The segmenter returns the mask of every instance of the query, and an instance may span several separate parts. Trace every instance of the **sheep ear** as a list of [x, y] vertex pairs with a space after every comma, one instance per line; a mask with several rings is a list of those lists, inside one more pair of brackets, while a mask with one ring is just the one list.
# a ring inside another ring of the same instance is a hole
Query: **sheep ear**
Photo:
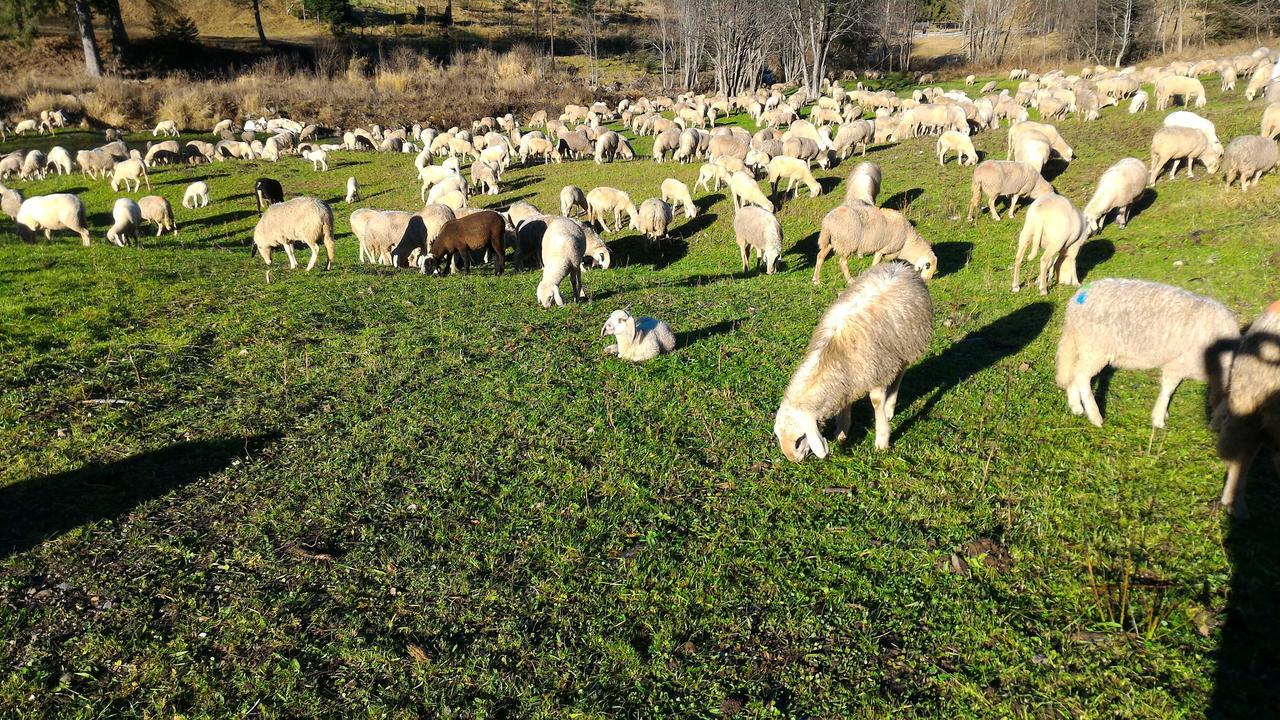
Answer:
[[816, 427], [812, 430], [807, 432], [805, 436], [808, 446], [817, 459], [825, 459], [828, 454], [828, 447], [825, 439]]

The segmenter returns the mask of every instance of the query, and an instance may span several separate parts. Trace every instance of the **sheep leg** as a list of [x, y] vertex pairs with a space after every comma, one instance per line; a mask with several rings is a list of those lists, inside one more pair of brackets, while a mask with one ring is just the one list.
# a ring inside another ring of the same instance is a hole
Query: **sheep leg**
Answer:
[[988, 194], [988, 208], [993, 220], [998, 221], [1001, 219], [997, 208], [998, 195], [994, 194]]
[[825, 259], [832, 251], [832, 247], [829, 245], [822, 246], [821, 243], [816, 259], [812, 283], [816, 285], [820, 284], [820, 276], [823, 263]]
[[619, 344], [612, 344], [605, 347], [603, 351], [605, 355], [617, 355], [620, 353]]
[[1077, 264], [1077, 258], [1081, 248], [1084, 244], [1083, 239], [1074, 243], [1066, 249], [1064, 258], [1060, 261], [1057, 276], [1060, 284], [1064, 283], [1076, 287], [1080, 287], [1081, 283], [1078, 277]]
[[971, 200], [968, 211], [967, 220], [971, 222], [975, 219], [975, 212], [979, 209], [982, 192], [980, 188], [975, 187], [971, 195]]
[[297, 269], [297, 264], [296, 257], [291, 242], [286, 242], [283, 246], [289, 261], [291, 269]]
[[742, 264], [742, 271], [744, 275], [748, 272], [750, 252], [746, 244], [739, 245]]
[[841, 270], [846, 280], [846, 284], [852, 283], [853, 281], [848, 265], [848, 256], [844, 255], [839, 255], [839, 262]]
[[1221, 505], [1229, 509], [1234, 517], [1242, 519], [1248, 516], [1243, 497], [1249, 469], [1262, 443], [1261, 431], [1256, 424], [1245, 419], [1229, 415], [1224, 425], [1218, 431], [1218, 454], [1225, 459], [1227, 464], [1227, 474], [1220, 501]]
[[1015, 257], [1012, 273], [1011, 291], [1017, 293], [1020, 289], [1020, 269], [1033, 238], [1029, 234], [1025, 237], [1020, 237]]
[[1162, 372], [1161, 381], [1161, 391], [1153, 408], [1151, 418], [1153, 428], [1163, 429], [1168, 416], [1168, 406], [1172, 395], [1181, 382], [1181, 378]]
[[[1012, 219], [1016, 212], [1021, 196], [1016, 194], [1011, 197], [1008, 212], [1008, 218]], [[999, 219], [997, 215], [997, 220]]]
[[837, 414], [835, 420], [835, 425], [836, 433], [835, 438], [836, 442], [842, 442], [846, 440], [851, 423], [851, 404], [840, 410]]
[[[1072, 386], [1068, 391], [1077, 393], [1078, 401], [1083, 411], [1094, 426], [1101, 427], [1103, 420], [1096, 402], [1091, 383], [1093, 374], [1086, 369], [1082, 371], [1078, 370]], [[1076, 408], [1072, 406], [1073, 413]]]
[[318, 258], [318, 248], [317, 244], [308, 240], [307, 244], [310, 250], [310, 258], [306, 268], [308, 272], [312, 270]]
[[869, 393], [870, 400], [873, 407], [875, 418], [875, 449], [880, 450], [887, 450], [889, 445], [890, 432], [889, 419], [885, 411], [886, 399], [886, 387], [873, 388]]
[[899, 373], [892, 382], [886, 389], [885, 404], [885, 411], [888, 420], [892, 420], [895, 414], [896, 404], [901, 383], [906, 371]]
[[1196, 158], [1187, 158], [1186, 163], [1187, 177], [1190, 179], [1194, 179], [1193, 170], [1193, 166]]

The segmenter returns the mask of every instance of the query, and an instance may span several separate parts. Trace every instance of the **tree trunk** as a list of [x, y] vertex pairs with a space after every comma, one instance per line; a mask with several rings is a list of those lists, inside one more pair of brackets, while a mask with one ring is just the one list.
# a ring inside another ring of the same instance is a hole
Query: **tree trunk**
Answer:
[[86, 73], [91, 77], [100, 78], [103, 74], [100, 56], [93, 28], [93, 20], [92, 13], [87, 0], [75, 0], [74, 9], [85, 58]]
[[112, 42], [117, 51], [121, 50], [129, 44], [129, 40], [123, 20], [119, 0], [103, 0], [102, 7], [107, 20]]
[[257, 32], [260, 42], [265, 45], [269, 43], [265, 34], [261, 18], [260, 7], [260, 0], [252, 0], [252, 9]]

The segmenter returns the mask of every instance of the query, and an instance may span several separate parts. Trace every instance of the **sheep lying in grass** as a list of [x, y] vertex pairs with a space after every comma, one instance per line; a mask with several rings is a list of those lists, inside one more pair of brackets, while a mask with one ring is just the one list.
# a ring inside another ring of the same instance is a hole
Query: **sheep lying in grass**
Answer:
[[1187, 177], [1193, 179], [1192, 165], [1199, 159], [1210, 173], [1216, 173], [1219, 163], [1220, 155], [1206, 135], [1200, 130], [1184, 127], [1162, 127], [1154, 135], [1151, 144], [1151, 158], [1149, 172], [1148, 185], [1153, 187], [1167, 162], [1174, 160], [1170, 178], [1175, 178], [1180, 161], [1186, 163]]
[[565, 217], [549, 218], [544, 231], [541, 244], [542, 276], [536, 290], [537, 301], [545, 308], [565, 305], [558, 286], [567, 275], [570, 279], [573, 299], [578, 300], [587, 298], [581, 279], [581, 268], [586, 252], [587, 238], [584, 227], [576, 221]]
[[118, 246], [123, 247], [131, 240], [136, 244], [138, 240], [139, 230], [142, 220], [142, 214], [138, 204], [128, 198], [118, 198], [114, 204], [112, 210], [113, 224], [106, 234], [106, 240]]
[[113, 169], [110, 184], [112, 191], [117, 192], [122, 183], [125, 187], [127, 192], [138, 192], [141, 183], [145, 182], [147, 190], [151, 189], [146, 169], [142, 161], [137, 159], [129, 159], [117, 163]]
[[850, 426], [852, 404], [869, 393], [875, 416], [875, 447], [881, 451], [889, 448], [890, 422], [894, 414], [899, 387], [906, 368], [923, 356], [933, 335], [933, 303], [920, 275], [901, 263], [890, 263], [869, 268], [829, 307], [817, 325], [804, 356], [788, 385], [775, 418], [774, 434], [785, 457], [794, 462], [802, 461], [810, 451], [821, 460], [828, 455], [828, 446], [819, 425], [832, 416], [836, 416], [836, 442], [845, 440]]
[[575, 214], [574, 210], [589, 214], [589, 208], [585, 194], [579, 187], [572, 185], [568, 185], [563, 187], [560, 193], [561, 215], [567, 217], [571, 217]]
[[1255, 135], [1247, 135], [1234, 138], [1226, 147], [1221, 169], [1228, 187], [1239, 178], [1241, 191], [1247, 190], [1251, 182], [1256, 187], [1262, 175], [1273, 170], [1280, 159], [1275, 142], [1271, 138]]
[[675, 346], [675, 338], [670, 328], [665, 322], [649, 317], [632, 317], [626, 310], [617, 310], [611, 314], [602, 328], [601, 337], [613, 334], [617, 342], [604, 348], [605, 354], [636, 362], [641, 362], [672, 351]]
[[862, 203], [875, 206], [881, 185], [882, 173], [878, 164], [870, 161], [864, 161], [855, 166], [848, 176], [844, 204], [849, 205], [857, 203]]
[[636, 229], [655, 241], [667, 237], [674, 213], [670, 205], [662, 200], [655, 198], [649, 198], [640, 205], [635, 224]]
[[[606, 231], [614, 232], [622, 229], [621, 214], [626, 213], [629, 221], [627, 225], [633, 229], [639, 229], [637, 225], [637, 209], [628, 194], [615, 188], [607, 187], [597, 187], [587, 193], [586, 197], [588, 210], [587, 217], [588, 222], [596, 222]], [[614, 227], [610, 228], [607, 219], [611, 213], [614, 220]]]
[[36, 232], [43, 230], [46, 240], [50, 239], [52, 231], [64, 229], [80, 234], [83, 246], [89, 246], [91, 241], [85, 218], [85, 212], [82, 202], [75, 195], [63, 193], [29, 198], [23, 201], [15, 216], [16, 232], [24, 242], [33, 242]]
[[1033, 260], [1043, 247], [1038, 277], [1038, 287], [1041, 295], [1048, 294], [1048, 278], [1051, 273], [1057, 277], [1059, 283], [1079, 287], [1076, 264], [1078, 254], [1089, 234], [1089, 225], [1083, 214], [1073, 206], [1069, 199], [1057, 194], [1049, 194], [1036, 199], [1028, 209], [1020, 235], [1013, 269], [1012, 292], [1020, 291], [1020, 269], [1025, 257]]
[[1150, 416], [1153, 427], [1164, 427], [1171, 395], [1184, 378], [1210, 382], [1210, 406], [1216, 406], [1223, 381], [1218, 369], [1229, 367], [1232, 348], [1239, 337], [1238, 323], [1231, 311], [1217, 301], [1170, 286], [1142, 280], [1108, 279], [1087, 283], [1069, 299], [1057, 355], [1057, 384], [1065, 390], [1072, 414], [1086, 414], [1091, 423], [1100, 427], [1103, 422], [1090, 385], [1093, 377], [1108, 365], [1121, 369], [1161, 369], [1161, 391]]
[[820, 283], [822, 266], [827, 256], [835, 251], [847, 283], [853, 280], [848, 268], [848, 257], [855, 254], [860, 258], [869, 253], [874, 254], [873, 265], [885, 260], [901, 259], [911, 265], [927, 280], [936, 273], [937, 259], [930, 246], [899, 211], [857, 203], [859, 204], [838, 206], [826, 214], [821, 225], [813, 281], [815, 285]]
[[747, 274], [749, 267], [749, 260], [753, 250], [758, 264], [763, 263], [766, 274], [773, 274], [779, 270], [782, 247], [782, 231], [780, 223], [772, 212], [753, 206], [745, 206], [735, 212], [733, 226], [736, 242], [739, 248], [742, 262], [742, 272]]
[[1217, 448], [1220, 457], [1227, 465], [1226, 479], [1220, 501], [1238, 519], [1248, 515], [1243, 496], [1250, 466], [1265, 438], [1269, 436], [1276, 447], [1280, 447], [1280, 301], [1269, 305], [1261, 316], [1254, 321], [1239, 342], [1230, 365], [1225, 393], [1214, 409], [1212, 427], [1218, 434]]
[[166, 229], [176, 235], [177, 229], [171, 205], [168, 200], [160, 196], [151, 195], [142, 198], [137, 202], [141, 212], [142, 220], [153, 223], [157, 226], [156, 237], [160, 236]]
[[1084, 212], [1090, 232], [1096, 232], [1101, 229], [1108, 214], [1115, 210], [1117, 222], [1121, 228], [1125, 227], [1131, 209], [1145, 191], [1147, 178], [1147, 169], [1144, 163], [1136, 158], [1124, 158], [1113, 165], [1101, 176], [1097, 188], [1085, 208]]
[[673, 178], [667, 178], [661, 184], [660, 188], [663, 201], [668, 203], [674, 208], [683, 207], [686, 218], [693, 219], [697, 213], [697, 208], [693, 201], [688, 187], [682, 182]]
[[996, 210], [996, 201], [1000, 196], [1010, 196], [1008, 217], [1012, 218], [1016, 211], [1019, 199], [1023, 197], [1034, 199], [1053, 192], [1053, 188], [1041, 175], [1037, 169], [1024, 163], [1013, 161], [988, 160], [981, 163], [975, 168], [971, 186], [971, 200], [968, 212], [968, 220], [973, 221], [983, 195], [986, 195], [991, 216], [995, 220], [1000, 220], [1000, 216]]
[[333, 214], [329, 206], [319, 199], [310, 197], [298, 197], [288, 201], [272, 204], [265, 209], [254, 230], [254, 244], [265, 264], [270, 266], [273, 249], [282, 248], [288, 257], [291, 270], [298, 268], [293, 248], [293, 242], [303, 242], [310, 248], [311, 254], [306, 270], [310, 271], [317, 261], [319, 245], [323, 243], [327, 256], [326, 271], [332, 268], [334, 256]]
[[945, 165], [946, 156], [950, 152], [956, 152], [958, 164], [963, 165], [976, 165], [978, 158], [977, 152], [970, 137], [966, 134], [955, 130], [948, 130], [941, 135], [936, 144], [936, 154], [940, 165]]

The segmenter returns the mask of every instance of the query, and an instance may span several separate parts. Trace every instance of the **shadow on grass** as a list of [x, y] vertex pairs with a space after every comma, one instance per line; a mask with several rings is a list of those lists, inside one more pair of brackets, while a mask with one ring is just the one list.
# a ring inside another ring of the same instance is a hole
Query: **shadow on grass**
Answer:
[[254, 436], [179, 443], [110, 463], [89, 465], [77, 470], [20, 481], [0, 489], [0, 559], [32, 548], [50, 538], [91, 522], [120, 517], [145, 502], [221, 471], [239, 459], [256, 453], [279, 438], [279, 434], [263, 434]]
[[208, 226], [234, 222], [241, 220], [247, 217], [256, 216], [257, 210], [231, 210], [226, 212], [208, 217], [198, 221], [200, 224]]
[[891, 196], [882, 203], [882, 207], [892, 209], [901, 212], [917, 199], [924, 194], [923, 188], [912, 188], [895, 194]]
[[681, 332], [676, 334], [676, 348], [685, 348], [706, 339], [730, 332], [736, 328], [745, 318], [735, 318], [716, 323], [707, 327], [692, 331]]
[[726, 195], [722, 192], [716, 192], [705, 195], [694, 200], [695, 205], [698, 209], [700, 215], [705, 213], [713, 206], [717, 203], [725, 199]]
[[1115, 255], [1116, 249], [1113, 243], [1108, 240], [1095, 240], [1084, 244], [1077, 258], [1077, 272], [1082, 282], [1086, 281], [1088, 275], [1092, 269], [1109, 260]]
[[938, 267], [935, 277], [944, 277], [952, 274], [967, 266], [973, 247], [973, 243], [965, 241], [948, 241], [934, 245], [933, 250], [937, 258]]
[[1045, 180], [1051, 183], [1068, 169], [1069, 162], [1055, 155], [1046, 162], [1042, 170], [1042, 174]]

